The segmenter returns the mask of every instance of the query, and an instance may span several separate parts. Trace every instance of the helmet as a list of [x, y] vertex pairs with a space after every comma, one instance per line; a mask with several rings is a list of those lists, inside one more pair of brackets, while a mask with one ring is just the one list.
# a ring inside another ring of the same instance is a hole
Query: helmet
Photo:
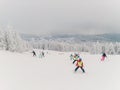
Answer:
[[82, 60], [82, 58], [79, 58], [79, 60]]

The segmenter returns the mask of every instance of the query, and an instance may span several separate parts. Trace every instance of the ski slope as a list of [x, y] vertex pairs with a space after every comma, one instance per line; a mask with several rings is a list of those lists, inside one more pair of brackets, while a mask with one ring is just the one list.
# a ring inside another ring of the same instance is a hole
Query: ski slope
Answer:
[[49, 53], [47, 55], [45, 52], [45, 57], [43, 58], [39, 58], [38, 55], [38, 51], [36, 51], [37, 53], [37, 57], [32, 57], [32, 53], [28, 52], [20, 54], [21, 53], [13, 53], [6, 51], [0, 51], [0, 90], [120, 90], [120, 64], [120, 56], [118, 55], [109, 55], [107, 59], [103, 62], [100, 61], [101, 55], [92, 55], [85, 53], [81, 53], [81, 56], [83, 60], [86, 73], [81, 73], [83, 72], [79, 69], [76, 73], [74, 71], [75, 67], [69, 57], [71, 53], [67, 52], [45, 51]]

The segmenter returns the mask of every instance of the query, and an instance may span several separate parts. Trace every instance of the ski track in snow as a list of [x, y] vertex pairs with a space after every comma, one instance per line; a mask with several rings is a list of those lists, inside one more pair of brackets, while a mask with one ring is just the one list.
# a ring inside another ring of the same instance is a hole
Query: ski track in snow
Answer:
[[120, 65], [119, 66], [120, 60], [119, 61], [120, 56], [118, 55], [108, 55], [108, 58], [103, 62], [100, 61], [101, 55], [93, 55], [81, 53], [80, 55], [82, 58], [84, 65], [84, 66], [86, 73], [82, 73], [81, 69], [79, 69], [76, 73], [74, 72], [75, 66], [75, 64], [72, 64], [72, 62], [69, 57], [71, 53], [69, 52], [64, 52], [48, 51], [48, 54], [45, 54], [45, 57], [41, 59], [41, 58], [38, 57], [38, 52], [40, 51], [36, 51], [37, 53], [37, 57], [32, 57], [32, 53], [28, 52], [20, 54], [21, 53], [13, 53], [5, 51], [0, 51], [0, 90], [120, 90], [120, 85], [119, 87], [120, 79], [120, 69], [119, 71]]

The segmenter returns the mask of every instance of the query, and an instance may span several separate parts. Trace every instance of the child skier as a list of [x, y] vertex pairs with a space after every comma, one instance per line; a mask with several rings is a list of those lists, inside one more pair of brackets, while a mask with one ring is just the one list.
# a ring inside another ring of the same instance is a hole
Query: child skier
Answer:
[[106, 57], [106, 53], [103, 53], [102, 56], [101, 61], [104, 61], [107, 56]]
[[77, 66], [74, 71], [76, 72], [78, 69], [79, 68], [81, 68], [82, 72], [85, 73], [85, 71], [83, 67], [83, 63], [81, 58], [77, 59], [79, 60], [75, 60], [77, 61], [76, 66]]
[[77, 54], [75, 54], [73, 58], [74, 62], [73, 60], [73, 64], [79, 59], [79, 55]]

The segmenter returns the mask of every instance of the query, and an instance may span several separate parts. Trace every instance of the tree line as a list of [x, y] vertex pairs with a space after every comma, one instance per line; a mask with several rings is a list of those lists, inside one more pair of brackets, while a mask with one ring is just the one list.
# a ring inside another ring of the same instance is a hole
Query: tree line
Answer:
[[100, 41], [94, 42], [89, 42], [73, 43], [69, 43], [64, 41], [50, 40], [42, 39], [38, 41], [37, 41], [33, 39], [33, 40], [30, 41], [30, 45], [31, 44], [33, 48], [40, 49], [54, 50], [59, 51], [66, 51], [70, 52], [68, 51], [81, 52], [88, 52], [92, 54], [99, 54], [105, 52], [108, 54], [120, 54], [120, 42], [98, 42]]

